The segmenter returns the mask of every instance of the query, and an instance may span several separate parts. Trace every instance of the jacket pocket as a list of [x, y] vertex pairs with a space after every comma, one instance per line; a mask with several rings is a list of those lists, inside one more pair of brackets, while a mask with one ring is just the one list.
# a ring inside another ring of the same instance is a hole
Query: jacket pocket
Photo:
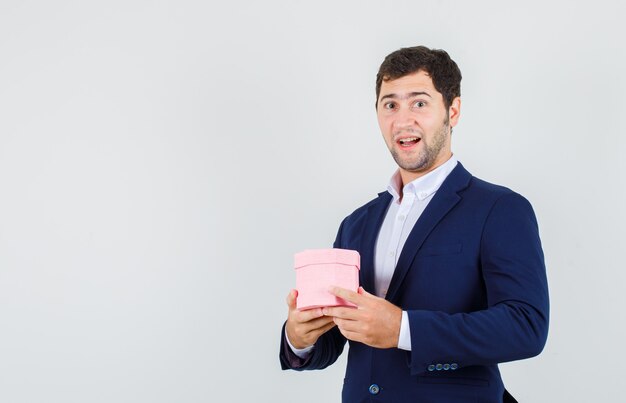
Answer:
[[453, 243], [455, 244], [435, 245], [423, 247], [419, 253], [420, 256], [433, 256], [451, 254], [456, 254], [462, 251], [462, 243]]

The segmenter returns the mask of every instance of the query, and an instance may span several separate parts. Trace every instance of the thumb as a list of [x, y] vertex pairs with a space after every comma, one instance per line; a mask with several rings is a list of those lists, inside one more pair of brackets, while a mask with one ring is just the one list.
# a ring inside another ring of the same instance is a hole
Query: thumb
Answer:
[[298, 294], [297, 290], [293, 289], [289, 292], [289, 293], [286, 299], [287, 304], [290, 310], [296, 309], [296, 305], [297, 295]]

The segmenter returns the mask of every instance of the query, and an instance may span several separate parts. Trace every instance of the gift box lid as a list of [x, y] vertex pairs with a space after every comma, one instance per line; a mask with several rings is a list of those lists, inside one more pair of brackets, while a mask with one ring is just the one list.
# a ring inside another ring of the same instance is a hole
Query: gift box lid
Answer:
[[301, 268], [309, 265], [320, 264], [340, 264], [354, 266], [358, 269], [360, 268], [360, 256], [358, 252], [354, 250], [333, 248], [331, 249], [317, 249], [305, 250], [294, 255], [294, 265], [295, 269]]

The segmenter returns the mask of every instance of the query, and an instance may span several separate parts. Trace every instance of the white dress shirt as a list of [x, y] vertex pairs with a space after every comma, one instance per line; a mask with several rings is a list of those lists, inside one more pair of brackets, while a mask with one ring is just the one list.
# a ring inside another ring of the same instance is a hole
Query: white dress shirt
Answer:
[[[393, 197], [378, 235], [375, 248], [374, 264], [375, 286], [375, 294], [384, 299], [400, 255], [406, 241], [413, 227], [443, 182], [456, 166], [458, 162], [454, 154], [450, 159], [434, 170], [422, 176], [407, 184], [401, 189], [402, 183], [399, 169], [394, 173], [388, 185], [387, 190]], [[411, 350], [411, 338], [407, 312], [403, 310], [398, 343], [398, 348], [409, 351]], [[306, 358], [314, 346], [309, 346], [302, 349], [295, 349], [287, 337], [287, 342], [294, 353], [301, 358]]]
[[[425, 175], [418, 178], [407, 184], [400, 190], [402, 183], [399, 170], [395, 172], [390, 181], [387, 190], [393, 197], [378, 235], [376, 243], [374, 262], [375, 282], [375, 292], [378, 297], [385, 298], [392, 277], [400, 255], [407, 239], [415, 224], [445, 179], [456, 166], [458, 162], [454, 154], [448, 161]], [[398, 348], [409, 351], [411, 350], [411, 339], [407, 312], [403, 310], [398, 344]]]

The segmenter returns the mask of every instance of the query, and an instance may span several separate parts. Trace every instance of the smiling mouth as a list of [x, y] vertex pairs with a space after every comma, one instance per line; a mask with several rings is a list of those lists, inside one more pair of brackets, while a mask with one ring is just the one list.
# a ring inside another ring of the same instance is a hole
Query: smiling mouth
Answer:
[[397, 141], [398, 144], [402, 147], [409, 147], [413, 145], [418, 143], [421, 139], [417, 137], [407, 137], [409, 138], [404, 138]]

